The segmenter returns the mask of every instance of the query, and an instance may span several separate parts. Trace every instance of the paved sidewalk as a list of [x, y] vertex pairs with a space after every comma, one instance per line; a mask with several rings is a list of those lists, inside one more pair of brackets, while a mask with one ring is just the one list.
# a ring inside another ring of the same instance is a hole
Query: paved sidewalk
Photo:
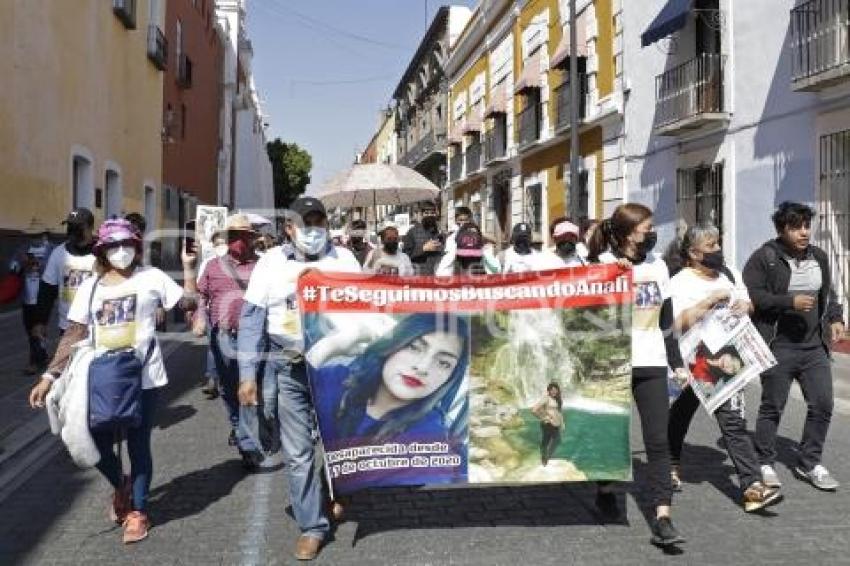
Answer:
[[[637, 483], [625, 486], [628, 521], [617, 525], [602, 525], [593, 508], [593, 490], [581, 484], [510, 488], [417, 490], [394, 489], [356, 495], [350, 509], [351, 520], [341, 525], [316, 564], [341, 565], [398, 565], [637, 564], [850, 564], [850, 413], [836, 412], [824, 462], [846, 486], [835, 494], [822, 493], [792, 478], [787, 466], [793, 463], [792, 440], [799, 437], [805, 406], [793, 398], [781, 428], [781, 473], [786, 501], [763, 515], [745, 515], [739, 508], [731, 463], [718, 445], [717, 425], [701, 411], [695, 419], [684, 458], [684, 492], [675, 499], [675, 521], [689, 540], [679, 555], [667, 555], [648, 544], [649, 530], [638, 503], [644, 503], [640, 487], [644, 459], [636, 426], [632, 433]], [[0, 564], [249, 564], [292, 564], [291, 548], [298, 532], [287, 513], [284, 472], [278, 469], [246, 477], [232, 448], [226, 446], [227, 424], [220, 401], [206, 401], [196, 388], [203, 352], [199, 346], [180, 346], [167, 361], [172, 381], [154, 433], [155, 472], [151, 511], [155, 526], [146, 542], [127, 548], [120, 543], [121, 532], [105, 519], [110, 490], [94, 470], [80, 471], [61, 453], [3, 503], [0, 515]], [[751, 419], [756, 407], [755, 386], [748, 403]], [[850, 371], [841, 370], [840, 383], [850, 383]]]

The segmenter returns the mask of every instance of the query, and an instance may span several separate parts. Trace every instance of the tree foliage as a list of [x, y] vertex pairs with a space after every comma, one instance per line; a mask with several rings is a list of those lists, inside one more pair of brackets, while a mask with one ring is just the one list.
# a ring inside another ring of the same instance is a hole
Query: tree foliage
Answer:
[[311, 180], [312, 158], [310, 154], [295, 143], [286, 143], [279, 138], [267, 143], [267, 150], [272, 166], [275, 204], [275, 208], [287, 208], [290, 203], [303, 194]]

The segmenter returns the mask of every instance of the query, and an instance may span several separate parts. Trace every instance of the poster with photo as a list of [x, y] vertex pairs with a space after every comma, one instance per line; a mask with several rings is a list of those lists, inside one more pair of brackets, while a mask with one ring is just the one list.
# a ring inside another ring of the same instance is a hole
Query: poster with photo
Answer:
[[735, 314], [728, 307], [720, 306], [710, 311], [680, 339], [680, 347], [689, 375], [688, 383], [709, 413], [713, 413], [716, 409], [745, 387], [751, 381], [778, 362], [748, 316]]
[[225, 228], [226, 224], [228, 209], [225, 207], [202, 205], [198, 205], [196, 209], [196, 241], [201, 255], [201, 259], [207, 259], [214, 256], [213, 244], [212, 241], [215, 233]]
[[631, 308], [631, 276], [610, 265], [568, 270], [466, 279], [373, 277], [308, 272], [299, 279], [298, 293], [305, 340], [305, 358], [332, 488], [344, 494], [361, 488], [399, 485], [525, 483], [631, 479], [631, 458], [629, 449]]

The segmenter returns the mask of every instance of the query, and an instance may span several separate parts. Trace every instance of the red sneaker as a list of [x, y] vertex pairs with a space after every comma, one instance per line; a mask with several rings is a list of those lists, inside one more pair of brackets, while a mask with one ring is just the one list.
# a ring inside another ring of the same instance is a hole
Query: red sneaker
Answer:
[[127, 516], [131, 510], [131, 499], [132, 485], [129, 476], [124, 475], [121, 488], [114, 491], [111, 505], [109, 511], [110, 520], [119, 525], [123, 524]]
[[148, 518], [146, 514], [142, 512], [133, 510], [128, 514], [124, 522], [124, 526], [123, 543], [128, 544], [138, 542], [144, 540], [148, 535], [148, 531], [150, 526]]

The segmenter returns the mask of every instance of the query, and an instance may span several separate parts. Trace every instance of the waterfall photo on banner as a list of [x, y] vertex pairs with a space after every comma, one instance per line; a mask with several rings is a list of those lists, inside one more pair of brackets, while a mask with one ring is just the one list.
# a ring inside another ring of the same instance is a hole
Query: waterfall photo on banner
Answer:
[[598, 266], [531, 274], [461, 278], [401, 278], [307, 272], [298, 282], [306, 345], [306, 361], [329, 475], [334, 491], [344, 493], [367, 487], [394, 485], [524, 483], [631, 479], [631, 463], [629, 450], [631, 278], [615, 266]]

